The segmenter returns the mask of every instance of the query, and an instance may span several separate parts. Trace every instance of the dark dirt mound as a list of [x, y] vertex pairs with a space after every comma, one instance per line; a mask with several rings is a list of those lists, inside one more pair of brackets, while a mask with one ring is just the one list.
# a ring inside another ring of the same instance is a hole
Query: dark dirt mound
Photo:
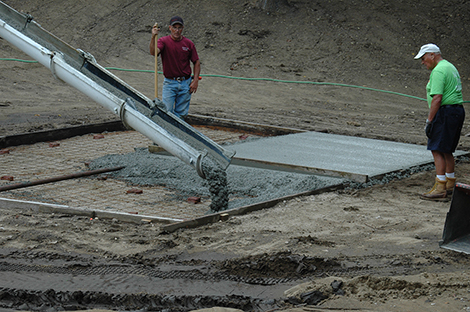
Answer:
[[294, 279], [323, 273], [333, 268], [341, 265], [337, 262], [330, 259], [297, 255], [286, 252], [276, 254], [266, 254], [247, 257], [243, 259], [226, 260], [221, 266], [228, 274], [253, 278], [263, 278], [270, 277], [290, 279]]

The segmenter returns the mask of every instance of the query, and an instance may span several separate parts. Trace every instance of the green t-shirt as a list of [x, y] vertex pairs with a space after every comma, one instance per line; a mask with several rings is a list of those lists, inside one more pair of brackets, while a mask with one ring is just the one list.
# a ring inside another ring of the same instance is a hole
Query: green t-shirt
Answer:
[[441, 60], [431, 72], [430, 79], [426, 87], [427, 97], [429, 107], [431, 107], [431, 103], [433, 95], [441, 94], [443, 95], [441, 105], [463, 104], [462, 91], [462, 86], [460, 76], [455, 66], [446, 60]]

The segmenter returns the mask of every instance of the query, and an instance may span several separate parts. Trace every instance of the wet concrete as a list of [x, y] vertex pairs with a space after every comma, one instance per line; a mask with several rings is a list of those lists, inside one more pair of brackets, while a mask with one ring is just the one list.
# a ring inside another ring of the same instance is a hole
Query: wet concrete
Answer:
[[[300, 168], [312, 169], [311, 171], [321, 174], [322, 172], [335, 176], [348, 176], [357, 182], [365, 182], [369, 179], [395, 171], [434, 162], [431, 152], [427, 150], [426, 146], [371, 139], [314, 132], [305, 132], [300, 133], [259, 139], [241, 143], [233, 147], [236, 151], [236, 157], [251, 160], [285, 164]], [[461, 151], [457, 151], [453, 154], [458, 157], [470, 153]]]
[[[96, 140], [92, 134], [60, 141], [60, 146], [52, 148], [46, 143], [40, 143], [11, 148], [11, 152], [1, 157], [0, 162], [4, 168], [10, 168], [5, 173], [15, 177], [14, 183], [48, 178], [87, 169], [83, 164], [94, 160], [88, 169], [126, 165], [124, 169], [114, 176], [118, 179], [91, 178], [70, 180], [1, 193], [6, 198], [66, 205], [72, 208], [83, 208], [120, 213], [137, 213], [141, 215], [175, 219], [195, 219], [213, 211], [209, 183], [197, 175], [195, 169], [175, 157], [149, 153], [148, 147], [151, 142], [135, 131], [104, 133], [103, 140]], [[359, 163], [366, 174], [373, 174], [375, 170], [386, 171], [431, 161], [431, 153], [421, 146], [318, 133], [304, 133], [264, 138], [252, 137], [240, 142], [239, 134], [201, 129], [211, 137], [216, 138], [229, 148], [237, 151], [237, 157], [241, 156], [279, 161], [283, 158], [297, 166], [301, 161], [309, 166], [338, 163], [344, 168]], [[348, 179], [318, 175], [304, 174], [239, 166], [231, 164], [227, 170], [227, 181], [229, 201], [227, 210], [343, 183]], [[142, 186], [143, 194], [133, 196], [126, 193], [130, 184]], [[191, 196], [201, 196], [201, 203], [195, 205], [186, 201]], [[393, 166], [388, 160], [379, 165], [377, 159], [381, 155], [393, 158]], [[417, 169], [433, 170], [432, 163]], [[393, 150], [392, 146], [401, 146], [401, 150]], [[0, 185], [6, 185], [9, 181], [1, 181]], [[407, 153], [412, 156], [396, 157]], [[360, 148], [370, 151], [365, 154]], [[400, 178], [395, 173], [392, 178]], [[350, 150], [348, 145], [356, 146]], [[222, 196], [222, 204], [226, 198]]]
[[[109, 176], [123, 180], [130, 184], [147, 186], [162, 185], [176, 191], [176, 195], [184, 199], [193, 196], [210, 196], [211, 182], [217, 185], [218, 181], [205, 180], [199, 177], [194, 169], [187, 165], [176, 157], [151, 153], [145, 148], [141, 148], [132, 153], [122, 155], [116, 154], [104, 156], [93, 160], [89, 165], [90, 169], [103, 168], [119, 164], [126, 167], [118, 172], [110, 173]], [[235, 208], [303, 192], [314, 190], [346, 182], [341, 178], [318, 176], [307, 174], [293, 173], [274, 170], [267, 170], [237, 166], [229, 166], [226, 171], [229, 202], [227, 206], [215, 208], [211, 207], [211, 212]]]
[[226, 171], [214, 162], [209, 159], [203, 163], [203, 168], [211, 196], [211, 202], [210, 207], [212, 211], [220, 211], [228, 209], [229, 195], [229, 191], [227, 181], [227, 176]]
[[[251, 160], [261, 163], [268, 162], [272, 168], [276, 168], [275, 164], [291, 166], [280, 170], [269, 170], [237, 165], [244, 163], [241, 161], [229, 166], [221, 181], [220, 174], [208, 176], [205, 180], [199, 177], [193, 169], [180, 160], [172, 156], [151, 153], [145, 148], [136, 149], [134, 153], [122, 155], [107, 155], [93, 160], [89, 169], [94, 169], [125, 166], [125, 168], [111, 175], [130, 184], [147, 186], [162, 185], [177, 191], [182, 200], [191, 196], [202, 196], [211, 197], [212, 201], [209, 213], [255, 204], [260, 202], [353, 181], [366, 182], [374, 178], [398, 171], [433, 163], [432, 155], [425, 146], [313, 132], [305, 132], [281, 136], [253, 139], [228, 145], [230, 149], [236, 150], [236, 159]], [[321, 174], [290, 172], [290, 170], [305, 169]], [[458, 151], [454, 154], [458, 157], [468, 153]]]

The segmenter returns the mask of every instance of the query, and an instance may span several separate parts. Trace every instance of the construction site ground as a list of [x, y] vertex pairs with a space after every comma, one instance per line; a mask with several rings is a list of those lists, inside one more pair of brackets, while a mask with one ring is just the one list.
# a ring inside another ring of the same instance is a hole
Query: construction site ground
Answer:
[[[95, 309], [145, 311], [187, 311], [218, 306], [248, 311], [292, 310], [297, 311], [468, 311], [470, 307], [468, 255], [440, 248], [439, 243], [451, 201], [434, 202], [421, 200], [419, 195], [432, 187], [436, 174], [432, 168], [368, 187], [340, 190], [285, 200], [272, 207], [197, 227], [164, 233], [153, 223], [135, 223], [59, 213], [39, 213], [17, 207], [0, 206], [0, 309], [30, 311]], [[198, 48], [202, 69], [198, 92], [192, 96], [190, 114], [320, 132], [422, 145], [426, 144], [424, 128], [429, 109], [424, 97], [430, 72], [414, 58], [421, 45], [431, 42], [440, 46], [444, 57], [458, 67], [462, 79], [464, 100], [468, 101], [470, 74], [468, 48], [469, 2], [457, 0], [431, 1], [391, 1], [373, 0], [343, 1], [278, 1], [278, 8], [267, 10], [259, 6], [260, 1], [167, 0], [155, 1], [78, 1], [4, 0], [14, 8], [29, 14], [46, 29], [73, 46], [94, 55], [102, 66], [116, 68], [111, 71], [144, 94], [154, 97], [154, 58], [148, 54], [151, 27], [156, 21], [162, 25], [161, 36], [168, 34], [168, 20], [177, 13], [186, 20], [184, 33]], [[58, 80], [40, 64], [21, 62], [31, 58], [0, 38], [0, 65], [0, 136], [5, 136], [115, 121], [119, 118], [71, 87]], [[470, 151], [470, 106], [466, 103], [467, 114], [458, 149]], [[470, 162], [462, 158], [455, 167], [458, 182], [470, 184]], [[140, 198], [138, 194], [127, 194], [128, 186], [121, 183], [124, 200]], [[59, 154], [60, 149], [44, 143], [39, 149]], [[78, 180], [96, 185], [100, 180], [90, 177]], [[74, 173], [86, 167], [81, 163], [70, 167]], [[2, 167], [1, 176], [8, 174], [9, 168]], [[51, 165], [62, 169], [63, 160]], [[177, 205], [196, 207], [181, 200]], [[43, 193], [35, 192], [38, 200], [43, 199]], [[23, 188], [10, 193], [30, 192]], [[53, 188], [53, 184], [33, 188]], [[79, 182], [63, 181], [56, 185]]]
[[[466, 274], [458, 273], [470, 263], [465, 255], [438, 248], [438, 244], [450, 201], [432, 202], [420, 200], [417, 195], [424, 180], [432, 178], [432, 172], [424, 171], [383, 184], [304, 196], [281, 202], [269, 209], [231, 217], [214, 224], [203, 224], [193, 229], [181, 229], [166, 235], [159, 222], [128, 222], [118, 217], [112, 218], [113, 213], [170, 218], [171, 222], [203, 216], [208, 210], [208, 201], [195, 204], [185, 200], [168, 200], [172, 190], [162, 187], [137, 187], [142, 193], [127, 192], [137, 188], [103, 174], [61, 181], [3, 192], [1, 197], [30, 202], [48, 203], [90, 210], [108, 210], [111, 216], [103, 219], [54, 210], [45, 213], [3, 201], [0, 222], [2, 252], [0, 266], [3, 276], [0, 286], [9, 305], [23, 309], [37, 309], [43, 306], [71, 309], [82, 308], [115, 308], [129, 310], [153, 306], [157, 309], [183, 309], [221, 306], [253, 311], [263, 311], [267, 309], [293, 310], [295, 306], [321, 305], [323, 309], [342, 309], [346, 311], [367, 307], [370, 311], [401, 311], [405, 308], [425, 312], [430, 306], [467, 308]], [[136, 148], [148, 148], [154, 145], [135, 130], [87, 134], [71, 138], [5, 148], [0, 158], [4, 172], [15, 180], [2, 180], [2, 185], [55, 177], [86, 170], [88, 161], [107, 154], [131, 153]], [[199, 127], [201, 131], [218, 142], [236, 142], [247, 139], [247, 133], [216, 130]], [[464, 158], [458, 162], [462, 182], [470, 183], [469, 162]], [[331, 286], [341, 285], [341, 292]], [[403, 283], [408, 290], [403, 292]]]

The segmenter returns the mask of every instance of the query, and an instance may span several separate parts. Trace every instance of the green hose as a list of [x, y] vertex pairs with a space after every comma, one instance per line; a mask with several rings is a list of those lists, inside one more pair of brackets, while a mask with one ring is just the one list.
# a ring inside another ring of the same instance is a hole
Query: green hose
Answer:
[[27, 63], [38, 63], [37, 61], [25, 60], [18, 59], [8, 58], [0, 58], [1, 61], [15, 61]]
[[[256, 81], [267, 81], [284, 83], [307, 84], [320, 85], [339, 86], [344, 87], [357, 88], [371, 91], [375, 91], [407, 97], [420, 100], [427, 101], [426, 99], [397, 92], [378, 89], [361, 86], [344, 84], [340, 83], [321, 82], [303, 81], [295, 81], [281, 80], [269, 78], [253, 78], [237, 77], [221, 75], [211, 74], [201, 74], [200, 77], [211, 77], [220, 78], [241, 80]], [[107, 67], [104, 69], [110, 70], [151, 73], [155, 73], [155, 70], [148, 70], [126, 69], [114, 67]], [[23, 60], [19, 59], [7, 58], [0, 58], [0, 61], [15, 61], [29, 63], [37, 63], [37, 61]], [[465, 101], [462, 103], [470, 103], [470, 101]], [[162, 72], [158, 72], [158, 74], [162, 74]]]
[[391, 91], [376, 89], [367, 87], [337, 83], [323, 82], [301, 81], [295, 81], [281, 80], [269, 78], [253, 78], [235, 77], [220, 75], [209, 74], [205, 75], [203, 74], [200, 76], [208, 77], [212, 77], [225, 78], [242, 80], [259, 81], [268, 81], [284, 83], [308, 84], [321, 85], [340, 86], [344, 87], [357, 88], [373, 91], [375, 91], [404, 96], [420, 100], [427, 100], [422, 98]]

